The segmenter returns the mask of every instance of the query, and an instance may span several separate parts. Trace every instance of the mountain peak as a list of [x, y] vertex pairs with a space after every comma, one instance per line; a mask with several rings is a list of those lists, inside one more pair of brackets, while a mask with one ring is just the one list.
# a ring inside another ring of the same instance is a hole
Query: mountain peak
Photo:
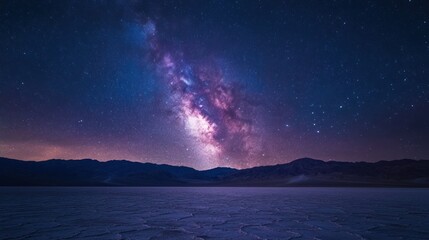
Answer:
[[292, 164], [318, 164], [325, 163], [325, 161], [316, 159], [308, 158], [299, 158], [301, 159], [297, 159], [289, 163]]

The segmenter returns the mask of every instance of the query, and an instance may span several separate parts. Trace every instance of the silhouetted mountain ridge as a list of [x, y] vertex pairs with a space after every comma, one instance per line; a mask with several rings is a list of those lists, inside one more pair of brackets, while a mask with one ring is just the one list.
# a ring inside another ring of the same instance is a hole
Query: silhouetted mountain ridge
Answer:
[[298, 159], [289, 163], [266, 166], [260, 166], [241, 170], [223, 167], [200, 171], [184, 166], [174, 166], [165, 164], [143, 163], [124, 160], [114, 160], [103, 162], [91, 159], [69, 160], [53, 159], [39, 162], [31, 161], [23, 161], [5, 158], [0, 158], [0, 185], [5, 186], [393, 186], [416, 187], [429, 187], [429, 160], [415, 160], [407, 159], [388, 161], [381, 161], [373, 163], [363, 162], [353, 162], [325, 161], [308, 158]]

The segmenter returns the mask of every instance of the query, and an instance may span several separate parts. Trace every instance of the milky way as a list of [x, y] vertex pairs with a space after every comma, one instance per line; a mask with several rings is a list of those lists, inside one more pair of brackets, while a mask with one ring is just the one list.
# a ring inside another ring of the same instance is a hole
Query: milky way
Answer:
[[262, 147], [255, 122], [255, 104], [250, 104], [247, 99], [252, 97], [245, 94], [243, 90], [232, 79], [227, 79], [222, 69], [214, 59], [201, 59], [193, 60], [191, 64], [180, 49], [171, 49], [167, 46], [163, 46], [157, 35], [156, 24], [152, 21], [147, 21], [142, 26], [148, 41], [150, 59], [153, 64], [165, 90], [165, 105], [173, 114], [172, 120], [178, 123], [178, 127], [184, 128], [187, 134], [192, 137], [188, 140], [199, 150], [197, 158], [201, 161], [203, 166], [236, 165], [237, 159], [240, 159], [240, 166], [247, 166], [255, 156], [260, 156]]

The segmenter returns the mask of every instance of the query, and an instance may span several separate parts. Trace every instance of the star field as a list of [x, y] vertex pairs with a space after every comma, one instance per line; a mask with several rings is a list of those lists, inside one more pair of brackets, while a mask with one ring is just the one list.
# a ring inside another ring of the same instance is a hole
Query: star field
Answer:
[[425, 1], [398, 1], [305, 2], [301, 1], [32, 1], [2, 1], [0, 12], [0, 156], [29, 160], [94, 158], [101, 160], [121, 159], [189, 166], [204, 169], [220, 166], [244, 167], [282, 163], [303, 157], [343, 161], [373, 161], [406, 158], [424, 159], [429, 157], [429, 6]]

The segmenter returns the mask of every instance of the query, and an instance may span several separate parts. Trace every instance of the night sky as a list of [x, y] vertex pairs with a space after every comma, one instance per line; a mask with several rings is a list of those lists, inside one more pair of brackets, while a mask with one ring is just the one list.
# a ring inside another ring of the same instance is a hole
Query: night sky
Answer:
[[343, 161], [373, 161], [406, 158], [429, 159], [429, 1], [255, 1], [83, 1], [0, 1], [0, 156], [28, 160], [93, 158], [99, 160], [126, 159], [136, 161], [183, 165], [204, 169], [220, 166], [245, 167], [282, 163], [303, 157]]

